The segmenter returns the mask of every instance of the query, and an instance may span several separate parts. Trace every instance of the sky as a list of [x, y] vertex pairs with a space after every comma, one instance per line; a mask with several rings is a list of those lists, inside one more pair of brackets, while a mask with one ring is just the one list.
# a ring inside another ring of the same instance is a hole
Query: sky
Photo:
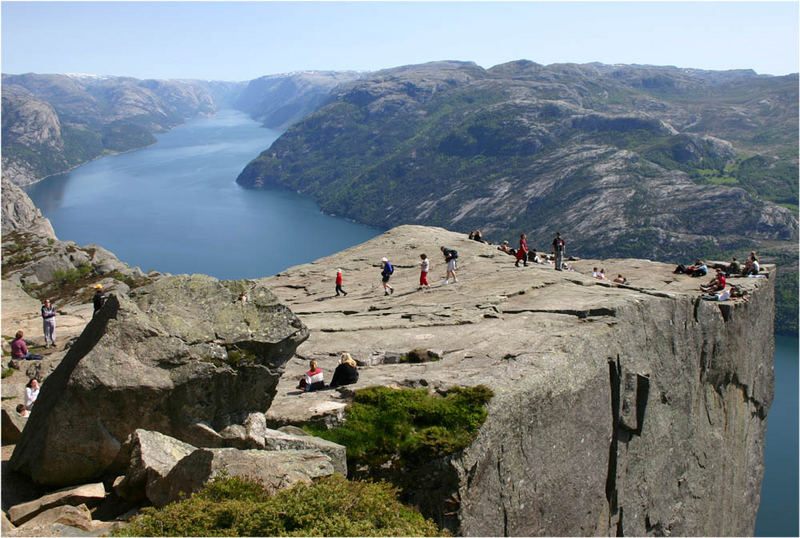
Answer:
[[373, 70], [440, 60], [472, 61], [485, 68], [522, 58], [543, 64], [570, 62], [635, 63], [707, 69], [754, 69], [757, 73], [778, 75], [799, 72], [798, 2], [455, 2], [28, 2], [3, 0], [0, 6], [1, 40], [0, 68], [3, 73], [83, 73], [130, 76], [138, 78], [186, 78], [242, 81], [265, 75], [306, 70]]

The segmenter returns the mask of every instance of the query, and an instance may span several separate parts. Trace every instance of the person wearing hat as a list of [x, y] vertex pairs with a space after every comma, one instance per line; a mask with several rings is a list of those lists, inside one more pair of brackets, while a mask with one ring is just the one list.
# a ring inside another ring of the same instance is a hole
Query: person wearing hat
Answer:
[[107, 298], [103, 293], [101, 284], [97, 284], [94, 286], [95, 292], [93, 299], [93, 303], [94, 307], [93, 316], [101, 309], [105, 302]]
[[394, 271], [394, 269], [387, 258], [383, 257], [381, 261], [382, 265], [382, 269], [381, 273], [382, 277], [382, 282], [384, 289], [386, 295], [390, 295], [395, 290], [389, 284], [389, 280]]
[[336, 288], [335, 286], [336, 296], [340, 296], [340, 293], [345, 296], [348, 294], [342, 289], [343, 279], [342, 270], [337, 268], [336, 273], [336, 281], [335, 279]]

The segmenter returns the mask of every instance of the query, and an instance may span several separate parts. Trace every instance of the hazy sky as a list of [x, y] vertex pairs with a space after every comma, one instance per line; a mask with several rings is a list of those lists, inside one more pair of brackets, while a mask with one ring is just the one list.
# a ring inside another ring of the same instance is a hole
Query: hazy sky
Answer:
[[57, 73], [74, 72], [131, 76], [139, 78], [193, 78], [227, 80], [246, 80], [269, 74], [301, 70], [371, 70], [437, 60], [473, 61], [484, 67], [522, 58], [545, 64], [560, 62], [640, 63], [712, 69], [751, 68], [762, 74], [784, 74], [798, 71], [798, 2], [269, 2], [20, 2], [3, 0], [2, 9], [2, 73]]

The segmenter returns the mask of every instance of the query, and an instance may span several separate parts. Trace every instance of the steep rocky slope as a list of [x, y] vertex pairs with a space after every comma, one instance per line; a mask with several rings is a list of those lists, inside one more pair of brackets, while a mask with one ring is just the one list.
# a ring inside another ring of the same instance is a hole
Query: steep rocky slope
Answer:
[[266, 126], [275, 129], [284, 129], [317, 109], [327, 98], [332, 89], [340, 84], [356, 80], [360, 75], [356, 72], [312, 71], [265, 76], [250, 81], [235, 101], [234, 107], [247, 113], [252, 117]]
[[[336, 424], [352, 390], [377, 384], [438, 390], [457, 385], [487, 385], [494, 393], [488, 417], [475, 442], [461, 454], [405, 471], [406, 499], [461, 535], [498, 536], [531, 535], [752, 535], [759, 500], [766, 419], [773, 393], [772, 332], [774, 266], [760, 278], [737, 278], [733, 282], [749, 291], [749, 299], [718, 303], [699, 300], [698, 279], [673, 274], [671, 265], [632, 259], [582, 260], [570, 262], [575, 271], [555, 272], [551, 264], [514, 268], [513, 259], [495, 248], [439, 228], [402, 225], [364, 244], [268, 278], [265, 283], [310, 328], [310, 336], [287, 367], [268, 415], [273, 425], [319, 421]], [[294, 389], [310, 358], [318, 361], [329, 380], [341, 352], [349, 352], [361, 365], [359, 382], [342, 390], [300, 394]], [[438, 252], [440, 244], [459, 250], [458, 284], [441, 285], [445, 267]], [[384, 297], [379, 278], [381, 256], [388, 256], [397, 269], [391, 279], [396, 293]], [[431, 290], [417, 292], [419, 254], [425, 252], [432, 258]], [[623, 273], [631, 283], [625, 287], [591, 278], [590, 269], [601, 264], [609, 274]], [[412, 348], [437, 352], [441, 360], [417, 365], [400, 361]], [[335, 268], [343, 268], [346, 297], [334, 297]]]
[[17, 185], [29, 184], [49, 175], [61, 172], [108, 152], [124, 151], [145, 146], [155, 141], [153, 133], [164, 131], [198, 115], [214, 113], [215, 107], [210, 92], [203, 83], [188, 81], [137, 80], [132, 78], [26, 74], [22, 75], [2, 75], [2, 141], [4, 174]]

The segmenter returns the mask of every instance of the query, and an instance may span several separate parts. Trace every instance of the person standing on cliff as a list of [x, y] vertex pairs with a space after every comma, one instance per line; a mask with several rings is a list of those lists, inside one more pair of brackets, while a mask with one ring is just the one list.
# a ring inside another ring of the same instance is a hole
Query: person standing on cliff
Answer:
[[336, 296], [340, 295], [341, 292], [345, 297], [348, 293], [344, 291], [342, 287], [343, 281], [343, 275], [341, 269], [337, 269], [336, 274], [336, 281], [335, 279], [336, 288], [335, 286]]
[[519, 246], [515, 256], [516, 258], [515, 266], [519, 268], [519, 262], [523, 260], [524, 266], [528, 266], [528, 248], [526, 239], [526, 235], [527, 234], [523, 233], [520, 235]]
[[43, 320], [43, 329], [45, 341], [45, 349], [49, 346], [56, 347], [55, 338], [55, 309], [50, 303], [49, 299], [46, 299], [44, 304], [41, 309], [41, 313]]
[[94, 307], [93, 316], [101, 309], [105, 302], [107, 298], [103, 293], [101, 284], [97, 284], [94, 286], [95, 292], [93, 299], [93, 305]]
[[382, 283], [385, 291], [385, 295], [389, 295], [393, 293], [394, 289], [389, 284], [389, 280], [394, 271], [394, 269], [387, 258], [383, 257], [381, 261], [382, 265], [382, 269], [381, 273], [382, 277]]
[[456, 261], [458, 257], [457, 251], [452, 249], [448, 249], [442, 245], [440, 249], [443, 254], [445, 260], [447, 265], [446, 277], [442, 284], [449, 284], [449, 279], [452, 277], [454, 283], [458, 282], [455, 271], [456, 271]]
[[430, 268], [430, 262], [426, 254], [420, 254], [421, 262], [420, 264], [421, 268], [418, 290], [427, 289], [430, 287], [427, 278]]
[[556, 233], [556, 235], [553, 241], [552, 246], [553, 252], [555, 256], [555, 269], [561, 272], [563, 265], [563, 259], [566, 249], [564, 240], [561, 238], [560, 233]]

